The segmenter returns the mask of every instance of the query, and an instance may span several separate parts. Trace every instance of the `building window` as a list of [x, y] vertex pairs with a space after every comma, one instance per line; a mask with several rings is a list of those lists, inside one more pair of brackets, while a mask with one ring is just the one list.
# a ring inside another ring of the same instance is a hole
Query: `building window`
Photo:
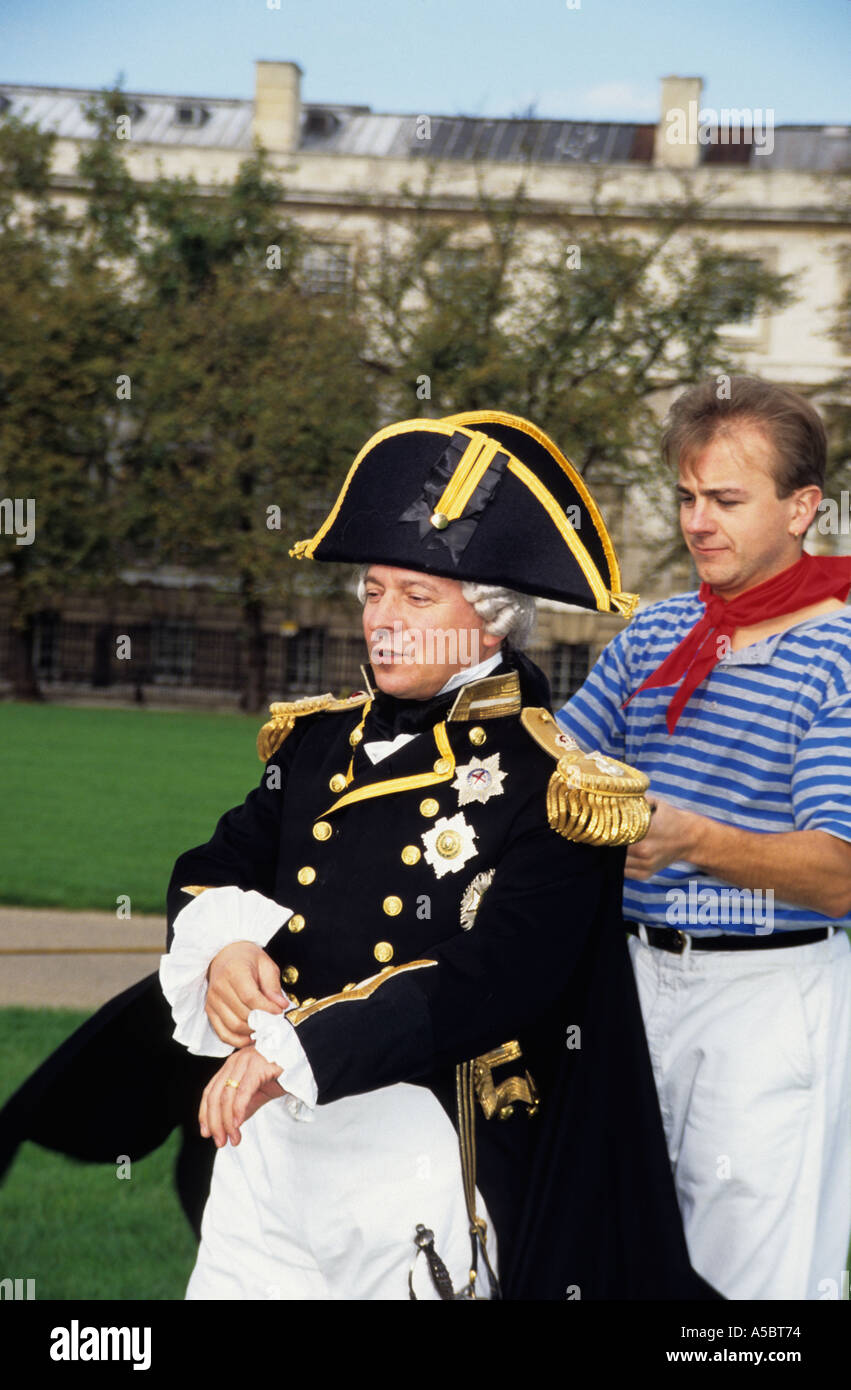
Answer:
[[350, 278], [349, 247], [342, 243], [319, 242], [308, 247], [304, 254], [302, 262], [302, 284], [305, 291], [311, 294], [342, 294], [347, 290]]
[[326, 139], [334, 135], [339, 128], [341, 123], [337, 115], [328, 109], [314, 107], [305, 110], [302, 119], [302, 138], [305, 143]]
[[744, 288], [742, 281], [752, 273], [765, 267], [762, 258], [738, 256], [733, 260], [715, 267], [712, 272], [715, 307], [725, 316], [717, 331], [727, 337], [753, 342], [761, 332], [761, 322], [755, 311], [753, 293]]
[[446, 273], [461, 276], [480, 269], [485, 261], [486, 257], [486, 252], [484, 247], [456, 246], [444, 247], [440, 254], [440, 266]]
[[187, 684], [191, 681], [193, 669], [196, 632], [194, 623], [159, 621], [151, 625], [151, 668], [153, 681], [162, 684]]
[[324, 628], [302, 628], [284, 639], [284, 683], [288, 698], [290, 694], [307, 694], [318, 693], [322, 687], [323, 666], [326, 634]]
[[42, 681], [58, 680], [60, 673], [60, 617], [57, 611], [47, 610], [37, 615], [33, 623], [33, 649], [32, 654], [33, 664], [37, 677]]
[[177, 124], [185, 127], [198, 128], [204, 125], [209, 118], [209, 111], [201, 105], [184, 104], [177, 107], [175, 118]]
[[551, 651], [550, 676], [553, 703], [555, 707], [561, 706], [578, 691], [586, 678], [590, 667], [590, 648], [587, 643], [573, 644], [559, 643], [554, 645]]

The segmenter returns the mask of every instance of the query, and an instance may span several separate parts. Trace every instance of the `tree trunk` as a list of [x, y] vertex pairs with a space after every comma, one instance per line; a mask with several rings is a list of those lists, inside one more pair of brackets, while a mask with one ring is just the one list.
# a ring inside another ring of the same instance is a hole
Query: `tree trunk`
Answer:
[[243, 608], [247, 638], [247, 659], [245, 687], [239, 706], [247, 712], [255, 712], [261, 709], [266, 697], [266, 657], [265, 636], [263, 630], [263, 602], [255, 597], [247, 597], [244, 601]]
[[34, 636], [34, 624], [32, 615], [28, 615], [20, 628], [14, 625], [10, 628], [10, 675], [15, 699], [29, 701], [43, 700], [43, 696], [37, 681], [33, 658]]

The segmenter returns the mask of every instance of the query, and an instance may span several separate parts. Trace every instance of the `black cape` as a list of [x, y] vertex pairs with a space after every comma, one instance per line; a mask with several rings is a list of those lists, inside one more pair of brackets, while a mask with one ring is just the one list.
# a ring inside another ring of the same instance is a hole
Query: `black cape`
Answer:
[[[479, 1184], [498, 1233], [502, 1295], [511, 1300], [713, 1299], [719, 1297], [689, 1265], [638, 999], [621, 918], [619, 875], [605, 874], [605, 894], [554, 1012], [565, 1024], [563, 1044], [553, 1045], [552, 1009], [537, 1046], [532, 1027], [526, 1057], [544, 1100], [535, 1117], [479, 1123]], [[183, 1130], [175, 1180], [186, 1215], [198, 1234], [216, 1148], [198, 1133], [197, 1112], [202, 1090], [222, 1060], [193, 1056], [173, 1040], [173, 1019], [154, 974], [107, 1003], [38, 1068], [0, 1111], [0, 1176], [7, 1168], [24, 1139], [80, 1159], [113, 1164], [121, 1152], [140, 1158], [159, 1146], [176, 1127]], [[454, 1097], [431, 1085], [451, 1116]], [[88, 1097], [84, 1123], [80, 1117], [80, 1095]], [[314, 1048], [314, 1067], [328, 1063]]]
[[[568, 1049], [551, 1082], [549, 1102], [532, 1123], [540, 1122], [536, 1159], [523, 1203], [510, 1225], [517, 1232], [511, 1259], [500, 1261], [503, 1296], [510, 1300], [619, 1299], [704, 1299], [720, 1297], [689, 1266], [638, 1003], [622, 932], [593, 940], [571, 986], [568, 1013], [580, 1028], [581, 1047]], [[21, 1141], [28, 1140], [79, 1159], [114, 1164], [118, 1152], [141, 1157], [160, 1146], [174, 1129], [182, 1126], [183, 1140], [176, 1167], [176, 1184], [187, 1218], [198, 1235], [215, 1153], [213, 1143], [198, 1136], [197, 1109], [202, 1089], [221, 1062], [192, 1056], [171, 1038], [173, 1022], [155, 974], [108, 1002], [37, 1069], [0, 1111], [0, 1174], [5, 1173]], [[80, 1094], [91, 1096], [93, 1075], [103, 1100], [80, 1124]], [[499, 1192], [487, 1200], [499, 1225]]]

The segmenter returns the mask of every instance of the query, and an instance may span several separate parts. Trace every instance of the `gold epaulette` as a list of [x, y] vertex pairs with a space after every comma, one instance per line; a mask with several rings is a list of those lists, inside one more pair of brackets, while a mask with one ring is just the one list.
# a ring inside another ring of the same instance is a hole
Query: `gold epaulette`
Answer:
[[576, 842], [605, 846], [632, 844], [642, 839], [649, 830], [651, 811], [645, 796], [649, 783], [647, 776], [636, 769], [596, 751], [585, 753], [571, 736], [561, 729], [550, 712], [541, 708], [525, 708], [520, 716], [523, 725], [539, 745], [558, 761], [547, 788], [547, 810], [549, 825], [565, 838]]
[[271, 719], [261, 727], [257, 740], [257, 750], [261, 761], [266, 762], [279, 748], [292, 730], [298, 717], [319, 712], [338, 712], [356, 709], [364, 704], [369, 697], [366, 692], [359, 692], [341, 699], [335, 698], [332, 693], [328, 692], [315, 696], [307, 696], [295, 701], [273, 703], [270, 707]]

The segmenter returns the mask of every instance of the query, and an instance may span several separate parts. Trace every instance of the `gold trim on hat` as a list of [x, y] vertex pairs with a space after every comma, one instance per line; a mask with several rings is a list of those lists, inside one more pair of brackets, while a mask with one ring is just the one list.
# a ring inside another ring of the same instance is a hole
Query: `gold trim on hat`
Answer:
[[399, 434], [421, 430], [438, 433], [449, 439], [457, 432], [465, 433], [471, 440], [475, 432], [471, 430], [457, 430], [440, 421], [426, 418], [399, 422], [385, 427], [374, 434], [359, 451], [347, 474], [339, 494], [330, 512], [313, 537], [296, 543], [288, 553], [294, 559], [312, 559], [317, 547], [335, 521], [356, 472], [364, 458], [383, 441]]
[[609, 566], [611, 590], [619, 590], [621, 583], [620, 569], [615, 550], [601, 513], [581, 474], [546, 434], [531, 422], [522, 417], [496, 410], [479, 410], [459, 413], [445, 418], [448, 423], [469, 424], [485, 424], [489, 421], [505, 424], [527, 434], [544, 447], [573, 484], [586, 506], [597, 531]]
[[509, 454], [508, 468], [532, 493], [548, 514], [579, 565], [590, 587], [599, 611], [611, 611], [610, 595], [597, 568], [575, 529], [568, 520], [563, 510], [547, 488], [528, 467]]
[[[615, 552], [600, 511], [581, 476], [544, 433], [527, 421], [503, 412], [480, 411], [464, 413], [441, 420], [419, 418], [388, 425], [373, 435], [361, 449], [350, 468], [331, 511], [313, 537], [296, 543], [288, 553], [295, 559], [312, 559], [316, 549], [336, 520], [356, 471], [364, 459], [384, 440], [402, 434], [420, 431], [437, 433], [450, 440], [454, 433], [466, 434], [470, 441], [433, 512], [449, 521], [458, 519], [498, 451], [508, 456], [507, 468], [523, 483], [547, 512], [579, 566], [592, 592], [598, 611], [616, 611], [630, 617], [638, 601], [637, 596], [620, 592], [620, 572]], [[486, 424], [490, 420], [511, 425], [534, 438], [548, 451], [573, 485], [588, 511], [604, 549], [610, 572], [611, 590], [607, 587], [599, 570], [558, 502], [530, 468], [515, 457], [508, 446], [481, 431], [471, 429], [461, 424], [461, 420]], [[476, 445], [476, 453], [471, 455], [470, 445]], [[488, 445], [482, 446], [478, 440], [488, 440]]]
[[497, 441], [480, 432], [474, 432], [470, 443], [464, 451], [444, 491], [434, 507], [434, 514], [444, 518], [447, 523], [460, 517], [498, 452], [509, 453]]

